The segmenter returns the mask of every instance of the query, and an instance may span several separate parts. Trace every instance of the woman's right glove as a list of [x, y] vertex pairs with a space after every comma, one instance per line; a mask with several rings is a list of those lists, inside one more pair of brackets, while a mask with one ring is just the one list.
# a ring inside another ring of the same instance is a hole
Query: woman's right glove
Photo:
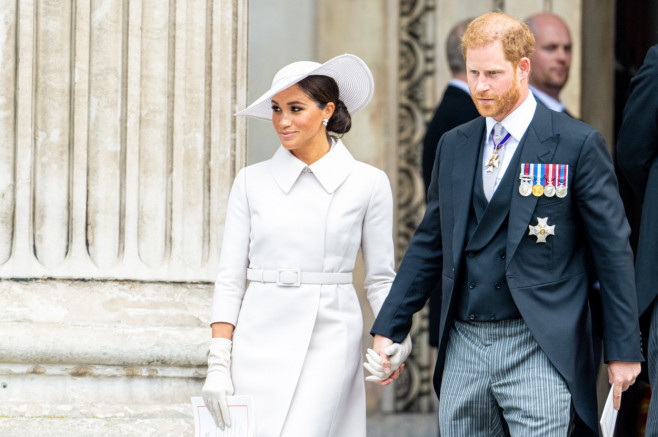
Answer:
[[225, 338], [212, 338], [210, 344], [208, 352], [208, 368], [206, 381], [202, 389], [202, 396], [205, 404], [219, 428], [224, 430], [225, 426], [231, 425], [227, 396], [233, 395], [234, 391], [230, 373], [232, 341]]

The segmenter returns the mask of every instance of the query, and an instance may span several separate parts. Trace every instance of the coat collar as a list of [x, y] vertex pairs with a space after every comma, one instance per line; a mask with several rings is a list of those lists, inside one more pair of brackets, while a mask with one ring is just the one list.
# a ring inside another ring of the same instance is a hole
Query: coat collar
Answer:
[[309, 166], [297, 158], [289, 151], [281, 145], [271, 160], [271, 170], [274, 178], [281, 190], [287, 193], [290, 191], [302, 172], [308, 167], [316, 178], [327, 192], [331, 194], [341, 185], [350, 173], [356, 161], [344, 145], [341, 140], [336, 140], [327, 154]]

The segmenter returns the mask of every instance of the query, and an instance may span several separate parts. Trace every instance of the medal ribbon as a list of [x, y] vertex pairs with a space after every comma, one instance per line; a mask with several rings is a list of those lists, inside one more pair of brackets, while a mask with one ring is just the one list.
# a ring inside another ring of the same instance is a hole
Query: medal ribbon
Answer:
[[554, 165], [556, 164], [548, 164], [548, 168], [547, 185], [554, 185], [554, 175], [553, 177], [554, 169]]
[[494, 150], [493, 148], [494, 153], [506, 144], [507, 141], [511, 138], [511, 134], [509, 133], [507, 133], [503, 139], [497, 144], [492, 134], [492, 141], [494, 145]]
[[535, 185], [539, 185], [543, 186], [543, 173], [544, 167], [542, 164], [536, 163], [535, 165], [534, 163], [535, 169], [533, 181], [533, 186]]
[[520, 178], [523, 179], [528, 179], [529, 177], [529, 164], [525, 163], [521, 163], [521, 173]]
[[568, 165], [564, 165], [564, 179], [563, 183], [566, 189], [567, 187], [568, 189]]
[[568, 169], [568, 165], [567, 165], [562, 164], [558, 165], [559, 176], [558, 183], [559, 186], [567, 186]]

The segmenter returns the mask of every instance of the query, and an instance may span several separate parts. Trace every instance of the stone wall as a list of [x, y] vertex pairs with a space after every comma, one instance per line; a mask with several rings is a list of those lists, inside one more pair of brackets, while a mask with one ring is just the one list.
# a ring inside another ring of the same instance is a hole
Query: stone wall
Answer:
[[0, 11], [0, 108], [0, 302], [0, 435], [161, 435], [191, 435], [193, 428], [188, 396], [199, 393], [205, 372], [205, 352], [210, 332], [208, 324], [213, 281], [219, 256], [226, 202], [235, 172], [245, 164], [245, 123], [232, 114], [246, 103], [247, 0], [163, 0], [74, 2], [51, 0], [2, 1]]

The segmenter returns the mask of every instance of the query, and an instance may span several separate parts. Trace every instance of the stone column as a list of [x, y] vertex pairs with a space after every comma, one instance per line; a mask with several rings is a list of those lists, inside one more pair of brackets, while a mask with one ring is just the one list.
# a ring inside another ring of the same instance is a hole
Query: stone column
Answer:
[[0, 78], [0, 229], [0, 361], [0, 435], [145, 435], [145, 428], [166, 435], [188, 435], [193, 428], [189, 396], [199, 394], [205, 371], [205, 352], [210, 333], [208, 318], [222, 235], [225, 205], [234, 175], [245, 163], [245, 125], [232, 114], [246, 103], [247, 0], [160, 0], [71, 2], [60, 0], [1, 0], [0, 5]]

